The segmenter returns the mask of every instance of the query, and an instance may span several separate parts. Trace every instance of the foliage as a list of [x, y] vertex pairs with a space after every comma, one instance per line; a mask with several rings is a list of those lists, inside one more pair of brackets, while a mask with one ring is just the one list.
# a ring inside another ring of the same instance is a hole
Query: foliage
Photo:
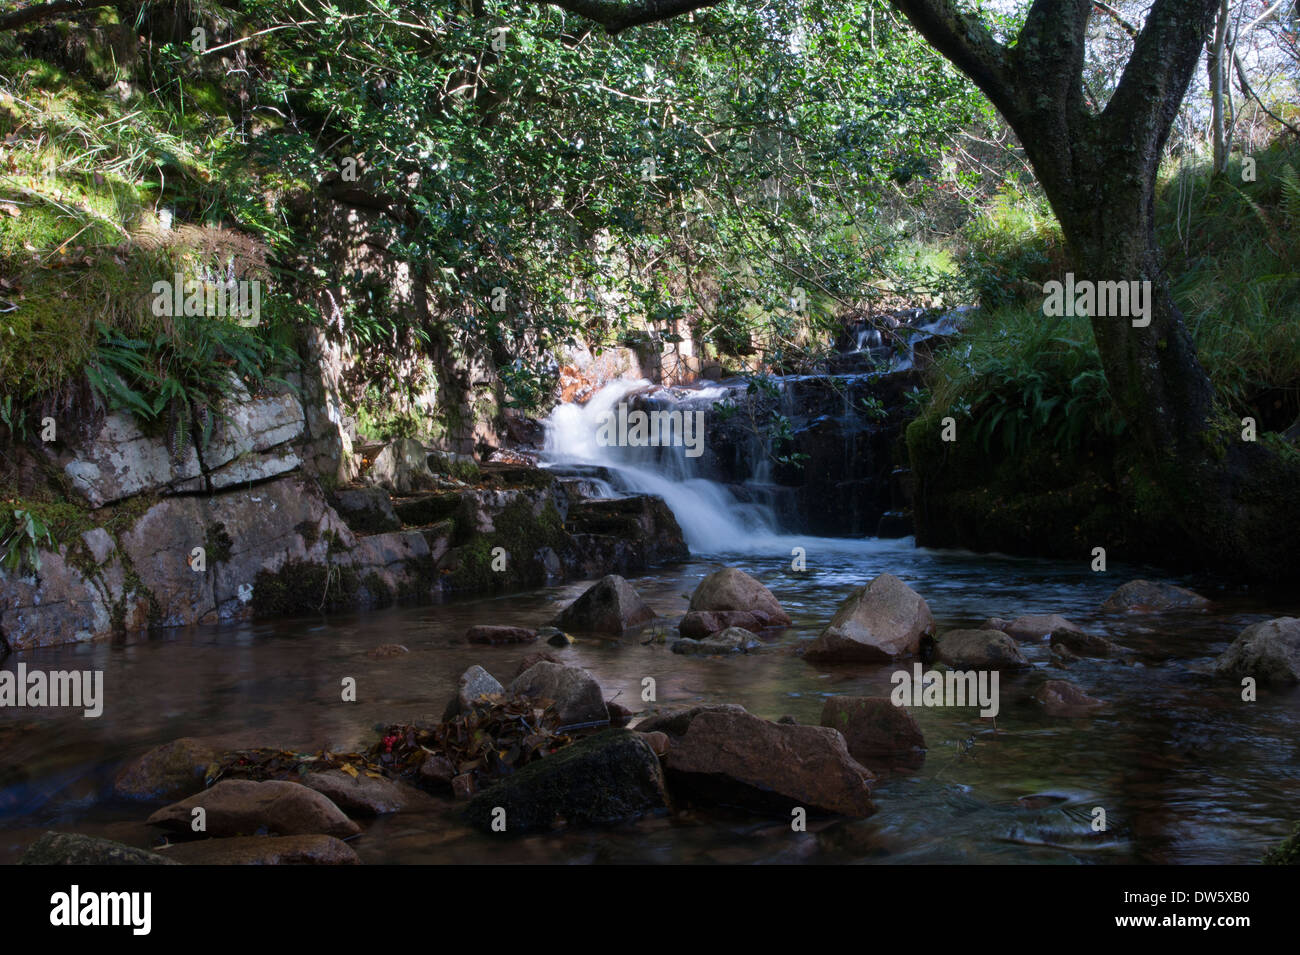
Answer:
[[39, 550], [42, 545], [53, 548], [54, 540], [49, 528], [41, 518], [29, 510], [7, 507], [0, 508], [0, 570], [13, 571], [28, 568], [33, 572], [39, 571], [41, 566]]

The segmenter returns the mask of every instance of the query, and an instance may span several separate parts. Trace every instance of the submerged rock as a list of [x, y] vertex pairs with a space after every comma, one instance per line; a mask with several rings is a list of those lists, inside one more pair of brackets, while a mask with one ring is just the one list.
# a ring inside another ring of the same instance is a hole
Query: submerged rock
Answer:
[[1060, 717], [1080, 717], [1090, 715], [1092, 710], [1105, 705], [1103, 701], [1090, 697], [1074, 684], [1063, 680], [1049, 680], [1039, 687], [1033, 698], [1041, 704], [1048, 715]]
[[980, 629], [991, 630], [1000, 630], [1021, 641], [1035, 641], [1047, 638], [1055, 633], [1067, 631], [1082, 633], [1082, 628], [1058, 614], [1033, 614], [1021, 616], [1009, 621], [999, 618], [989, 618]]
[[899, 579], [889, 574], [882, 574], [847, 598], [824, 631], [805, 649], [804, 658], [812, 662], [882, 662], [917, 654], [922, 635], [933, 631], [934, 623], [929, 607], [923, 598]]
[[714, 655], [744, 652], [761, 646], [761, 642], [757, 639], [756, 635], [747, 630], [737, 627], [730, 627], [701, 640], [685, 638], [674, 641], [671, 646], [671, 651], [678, 654], [699, 655]]
[[835, 729], [843, 735], [850, 754], [857, 760], [868, 763], [878, 759], [915, 756], [926, 749], [924, 737], [915, 719], [906, 707], [895, 706], [889, 698], [834, 696], [825, 701], [820, 721], [822, 726]]
[[952, 668], [961, 670], [980, 669], [1010, 669], [1028, 667], [1030, 662], [1023, 656], [1018, 645], [1009, 634], [996, 630], [953, 630], [942, 634], [936, 642], [937, 659]]
[[98, 837], [71, 833], [46, 832], [26, 849], [18, 864], [27, 865], [174, 865], [178, 862], [158, 853]]
[[536, 641], [537, 637], [536, 631], [520, 627], [492, 625], [477, 625], [468, 629], [465, 638], [470, 644], [491, 645], [501, 645], [531, 643]]
[[508, 689], [509, 694], [540, 700], [554, 701], [559, 718], [564, 725], [606, 722], [609, 716], [600, 685], [585, 669], [543, 661], [535, 664], [513, 680]]
[[701, 639], [721, 631], [734, 627], [752, 631], [762, 629], [764, 624], [755, 614], [744, 611], [689, 611], [678, 624], [678, 630], [682, 637], [693, 639]]
[[1111, 613], [1130, 612], [1147, 613], [1167, 610], [1203, 608], [1210, 604], [1209, 600], [1191, 590], [1166, 583], [1143, 580], [1133, 580], [1119, 587], [1102, 606], [1102, 611]]
[[[735, 568], [723, 568], [705, 577], [697, 587], [692, 596], [689, 607], [689, 611], [742, 611], [751, 615], [758, 621], [760, 627], [788, 626], [792, 622], [770, 590], [753, 577]], [[728, 621], [724, 626], [739, 625]]]
[[192, 809], [205, 809], [207, 835], [217, 837], [255, 834], [262, 830], [282, 835], [322, 834], [348, 838], [361, 830], [327, 797], [301, 784], [287, 781], [223, 780], [204, 792], [158, 810], [146, 822], [178, 834], [191, 835]]
[[464, 809], [464, 818], [473, 826], [489, 832], [504, 809], [504, 832], [515, 833], [548, 830], [561, 823], [573, 826], [610, 824], [627, 820], [669, 805], [663, 771], [651, 742], [638, 733], [613, 728], [573, 744], [530, 764], [474, 797]]
[[203, 789], [207, 768], [220, 760], [222, 753], [202, 740], [186, 737], [154, 748], [131, 762], [118, 773], [113, 786], [113, 794], [119, 798], [137, 800], [158, 800], [183, 798]]
[[1300, 684], [1300, 618], [1284, 617], [1258, 623], [1245, 628], [1216, 662], [1216, 671], [1220, 676], [1252, 677], [1261, 683], [1282, 684]]
[[250, 836], [206, 839], [170, 845], [163, 850], [168, 860], [187, 865], [353, 865], [361, 863], [359, 857], [348, 845], [339, 839], [328, 835], [305, 834], [289, 836]]
[[1063, 629], [1052, 632], [1050, 642], [1053, 651], [1067, 660], [1071, 657], [1111, 657], [1117, 655], [1121, 648], [1116, 644], [1105, 637], [1078, 630]]
[[607, 575], [587, 590], [552, 621], [553, 626], [564, 631], [618, 634], [655, 618], [655, 613], [625, 579], [616, 575]]

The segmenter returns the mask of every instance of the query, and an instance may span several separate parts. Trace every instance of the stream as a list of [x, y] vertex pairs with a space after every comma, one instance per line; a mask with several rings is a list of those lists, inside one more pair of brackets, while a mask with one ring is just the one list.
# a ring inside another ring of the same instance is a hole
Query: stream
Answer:
[[[782, 532], [758, 505], [742, 505], [720, 485], [588, 442], [593, 416], [638, 386], [619, 382], [583, 407], [564, 406], [550, 422], [547, 463], [605, 467], [607, 493], [631, 490], [663, 494], [682, 526], [693, 557], [630, 580], [663, 619], [619, 639], [581, 639], [556, 655], [593, 673], [609, 697], [638, 712], [643, 678], [655, 679], [658, 707], [705, 701], [739, 703], [758, 716], [816, 724], [827, 695], [889, 696], [895, 664], [817, 667], [791, 652], [818, 634], [851, 591], [884, 571], [897, 575], [929, 601], [939, 630], [977, 626], [987, 617], [1056, 612], [1121, 644], [1121, 658], [1054, 665], [1046, 643], [1024, 645], [1032, 670], [1002, 674], [1000, 713], [980, 719], [977, 708], [913, 708], [929, 748], [921, 765], [877, 770], [876, 814], [864, 820], [810, 819], [807, 833], [793, 833], [788, 821], [717, 810], [662, 814], [612, 828], [501, 839], [472, 830], [456, 819], [454, 801], [363, 823], [353, 847], [366, 863], [475, 863], [494, 862], [1253, 863], [1291, 829], [1300, 792], [1300, 689], [1260, 688], [1258, 702], [1241, 702], [1239, 687], [1213, 677], [1214, 661], [1244, 626], [1272, 617], [1300, 614], [1300, 599], [1218, 591], [1210, 580], [1180, 580], [1217, 601], [1210, 611], [1115, 617], [1098, 610], [1116, 586], [1135, 577], [1170, 578], [1156, 570], [1114, 565], [1096, 574], [1085, 564], [919, 549], [912, 540], [818, 538]], [[106, 796], [123, 761], [181, 736], [221, 737], [233, 744], [347, 752], [371, 745], [376, 724], [437, 718], [463, 670], [478, 663], [505, 682], [532, 647], [467, 645], [462, 636], [474, 624], [542, 626], [591, 582], [576, 581], [526, 592], [353, 614], [169, 630], [103, 643], [57, 647], [21, 654], [29, 669], [103, 669], [106, 701], [102, 718], [85, 720], [79, 711], [0, 709], [0, 863], [11, 863], [46, 828], [100, 835], [145, 847], [158, 839], [143, 823], [151, 808], [115, 802]], [[762, 650], [732, 657], [683, 657], [650, 640], [656, 629], [672, 631], [698, 581], [722, 564], [744, 569], [769, 587], [794, 621], [789, 629], [764, 632]], [[1067, 679], [1108, 705], [1086, 719], [1049, 718], [1029, 696], [1045, 678]], [[396, 642], [410, 654], [376, 659], [368, 652]], [[356, 678], [358, 702], [340, 702], [343, 678]], [[805, 549], [806, 570], [792, 570], [793, 549]], [[1092, 831], [1096, 806], [1106, 813], [1106, 831]]]

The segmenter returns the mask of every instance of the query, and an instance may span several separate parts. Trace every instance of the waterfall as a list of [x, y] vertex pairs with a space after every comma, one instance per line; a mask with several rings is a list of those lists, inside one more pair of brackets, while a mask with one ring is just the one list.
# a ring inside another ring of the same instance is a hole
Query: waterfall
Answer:
[[609, 383], [584, 405], [560, 404], [544, 422], [546, 434], [543, 465], [553, 469], [601, 467], [609, 474], [608, 493], [647, 493], [662, 497], [674, 514], [692, 553], [748, 553], [771, 549], [780, 538], [769, 508], [754, 502], [742, 502], [723, 485], [700, 475], [700, 458], [689, 457], [684, 446], [646, 447], [603, 446], [597, 438], [603, 422], [636, 395], [639, 407], [686, 413], [706, 412], [730, 390], [725, 387], [664, 389], [645, 380], [631, 381], [620, 380]]

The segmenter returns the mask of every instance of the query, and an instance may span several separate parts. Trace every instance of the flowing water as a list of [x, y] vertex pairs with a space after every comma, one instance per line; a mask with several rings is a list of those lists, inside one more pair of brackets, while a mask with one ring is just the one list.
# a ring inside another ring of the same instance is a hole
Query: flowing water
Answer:
[[[919, 549], [910, 541], [822, 539], [781, 532], [760, 507], [739, 504], [726, 489], [691, 476], [689, 462], [674, 470], [586, 442], [592, 414], [629, 392], [622, 384], [587, 409], [561, 408], [552, 422], [551, 463], [609, 467], [607, 488], [660, 492], [678, 516], [693, 551], [691, 560], [635, 578], [634, 585], [665, 620], [619, 639], [580, 641], [556, 654], [591, 671], [611, 697], [638, 711], [643, 678], [654, 677], [659, 705], [709, 701], [740, 703], [756, 715], [815, 723], [829, 694], [889, 695], [895, 665], [815, 667], [790, 651], [819, 633], [849, 591], [882, 572], [896, 573], [928, 600], [940, 629], [976, 625], [986, 617], [1055, 611], [1122, 644], [1124, 657], [1053, 666], [1046, 644], [1025, 646], [1033, 671], [1002, 675], [1000, 713], [986, 720], [973, 708], [915, 708], [929, 748], [921, 765], [879, 771], [875, 815], [865, 820], [810, 820], [808, 833], [792, 833], [789, 822], [721, 811], [663, 814], [612, 829], [504, 839], [469, 831], [456, 820], [451, 800], [367, 824], [355, 847], [365, 862], [734, 862], [779, 861], [1114, 863], [1254, 862], [1291, 829], [1300, 790], [1300, 690], [1261, 688], [1257, 703], [1241, 702], [1239, 688], [1212, 676], [1213, 660], [1245, 625], [1270, 617], [1300, 614], [1300, 599], [1214, 591], [1207, 581], [1188, 581], [1218, 600], [1212, 611], [1114, 618], [1097, 612], [1110, 590], [1131, 577], [1163, 575], [1127, 566], [1094, 575], [1086, 565]], [[100, 834], [142, 846], [157, 838], [141, 823], [151, 808], [112, 802], [105, 794], [123, 760], [180, 736], [222, 736], [234, 744], [352, 751], [372, 743], [374, 724], [437, 717], [462, 671], [476, 662], [506, 681], [529, 648], [467, 645], [462, 634], [473, 623], [541, 626], [590, 582], [575, 582], [531, 592], [358, 614], [175, 630], [108, 643], [22, 653], [28, 669], [103, 669], [107, 704], [99, 720], [60, 710], [0, 710], [0, 862], [11, 862], [45, 828]], [[765, 633], [762, 651], [723, 659], [675, 655], [650, 637], [673, 624], [700, 579], [721, 564], [739, 567], [768, 584], [794, 621], [787, 630]], [[1028, 696], [1048, 676], [1068, 679], [1108, 705], [1088, 719], [1048, 718]], [[411, 649], [404, 656], [372, 660], [367, 651], [396, 642]], [[357, 680], [358, 702], [340, 703], [340, 680]], [[793, 549], [804, 548], [807, 570], [792, 570]], [[1107, 831], [1092, 831], [1095, 808], [1105, 810]]]

